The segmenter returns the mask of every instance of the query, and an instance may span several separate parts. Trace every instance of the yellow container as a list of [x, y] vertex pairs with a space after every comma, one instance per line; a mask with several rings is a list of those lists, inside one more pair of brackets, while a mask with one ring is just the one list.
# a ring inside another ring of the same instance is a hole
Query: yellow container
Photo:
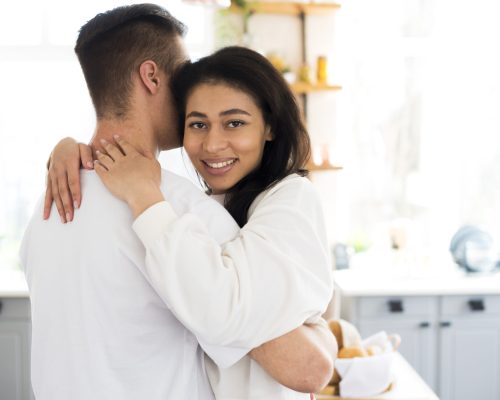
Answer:
[[300, 67], [299, 74], [299, 81], [302, 82], [310, 84], [311, 82], [311, 73], [309, 65], [305, 64], [304, 64]]
[[320, 84], [326, 84], [327, 82], [327, 58], [324, 56], [319, 56], [317, 59], [317, 83]]

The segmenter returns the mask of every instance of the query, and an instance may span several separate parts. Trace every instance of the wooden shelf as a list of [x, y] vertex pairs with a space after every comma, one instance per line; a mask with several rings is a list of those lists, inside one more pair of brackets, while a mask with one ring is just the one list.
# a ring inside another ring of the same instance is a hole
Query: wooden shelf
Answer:
[[[310, 14], [322, 14], [334, 11], [340, 7], [340, 4], [328, 2], [322, 3], [303, 2], [263, 1], [258, 2], [250, 1], [247, 4], [247, 9], [252, 13], [260, 13], [275, 14], [292, 15], [297, 16], [303, 14], [309, 15]], [[242, 9], [233, 3], [230, 8], [231, 11], [238, 13], [244, 12]]]
[[337, 91], [342, 89], [342, 87], [338, 85], [315, 84], [310, 84], [302, 82], [297, 82], [289, 85], [293, 92], [300, 94], [322, 91]]
[[306, 165], [306, 169], [312, 172], [323, 171], [335, 171], [343, 169], [343, 167], [342, 166], [334, 165], [328, 163], [319, 165], [317, 165], [311, 162], [310, 162]]

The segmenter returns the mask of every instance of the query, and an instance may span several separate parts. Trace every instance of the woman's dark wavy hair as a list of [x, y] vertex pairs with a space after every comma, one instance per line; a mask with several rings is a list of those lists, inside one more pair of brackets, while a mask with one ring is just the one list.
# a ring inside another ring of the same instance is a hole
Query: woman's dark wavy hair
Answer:
[[248, 211], [252, 203], [259, 194], [294, 172], [304, 177], [309, 173], [304, 167], [310, 155], [310, 141], [296, 100], [288, 85], [281, 75], [265, 57], [247, 48], [234, 46], [222, 49], [193, 63], [186, 63], [178, 69], [171, 80], [173, 93], [179, 112], [179, 134], [182, 143], [184, 135], [185, 115], [187, 99], [194, 88], [201, 84], [224, 84], [242, 91], [251, 96], [259, 107], [266, 123], [270, 128], [274, 140], [266, 142], [261, 163], [259, 167], [241, 180], [226, 193], [225, 206], [241, 228], [248, 221]]

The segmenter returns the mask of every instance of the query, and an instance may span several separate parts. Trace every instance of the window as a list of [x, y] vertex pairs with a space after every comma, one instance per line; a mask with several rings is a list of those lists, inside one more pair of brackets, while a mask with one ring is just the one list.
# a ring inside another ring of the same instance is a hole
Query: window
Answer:
[[[85, 1], [73, 3], [55, 0], [43, 1], [30, 0], [22, 2], [5, 2], [0, 13], [0, 86], [2, 90], [0, 101], [0, 268], [17, 268], [17, 253], [24, 229], [44, 188], [45, 166], [49, 153], [58, 140], [66, 136], [72, 136], [84, 142], [89, 140], [94, 128], [95, 117], [82, 74], [73, 50], [79, 27], [96, 14], [127, 3], [123, 1]], [[211, 52], [213, 47], [211, 28], [212, 8], [186, 3], [177, 0], [158, 2], [175, 16], [188, 25], [187, 46], [192, 58], [198, 58]], [[187, 157], [181, 157], [179, 150], [162, 156], [165, 167], [185, 175]]]
[[447, 256], [449, 243], [453, 234], [463, 223], [483, 224], [498, 240], [500, 236], [500, 115], [500, 54], [495, 50], [500, 31], [497, 18], [500, 8], [496, 0], [481, 0], [470, 3], [445, 0], [352, 0], [344, 3], [337, 21], [339, 80], [345, 89], [339, 94], [338, 115], [338, 131], [336, 155], [344, 161], [345, 169], [338, 173], [336, 235], [338, 240], [375, 245], [387, 239], [389, 226], [399, 218], [406, 218], [416, 236], [414, 243], [417, 252]]

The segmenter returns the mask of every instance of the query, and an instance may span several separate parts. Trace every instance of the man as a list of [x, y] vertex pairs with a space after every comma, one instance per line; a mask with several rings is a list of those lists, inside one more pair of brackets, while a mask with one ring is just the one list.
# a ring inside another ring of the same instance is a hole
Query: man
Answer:
[[[132, 219], [127, 206], [109, 194], [93, 171], [83, 171], [81, 179], [86, 198], [72, 224], [63, 224], [54, 217], [44, 222], [39, 217], [42, 207], [40, 203], [27, 229], [20, 254], [29, 285], [32, 308], [32, 385], [37, 400], [78, 399], [211, 399], [212, 393], [204, 371], [203, 352], [198, 343], [204, 340], [186, 330], [153, 289], [143, 273], [145, 251], [131, 228]], [[75, 47], [97, 115], [97, 124], [91, 143], [94, 152], [102, 150], [102, 140], [110, 141], [117, 132], [141, 152], [156, 154], [161, 150], [178, 146], [175, 123], [176, 117], [169, 88], [169, 77], [176, 66], [187, 59], [182, 43], [184, 26], [161, 7], [144, 4], [118, 8], [97, 16], [82, 27]], [[290, 333], [265, 343], [256, 349], [226, 348], [212, 345], [205, 348], [215, 362], [227, 366], [251, 351], [253, 358], [278, 381], [303, 391], [314, 390], [323, 384], [331, 372], [331, 359], [326, 354], [330, 338], [325, 338], [319, 328], [300, 327]], [[185, 180], [163, 171], [162, 190], [178, 214], [189, 212], [201, 218], [219, 243], [228, 241], [238, 234], [238, 227], [224, 209]], [[293, 344], [297, 351], [287, 351]]]

